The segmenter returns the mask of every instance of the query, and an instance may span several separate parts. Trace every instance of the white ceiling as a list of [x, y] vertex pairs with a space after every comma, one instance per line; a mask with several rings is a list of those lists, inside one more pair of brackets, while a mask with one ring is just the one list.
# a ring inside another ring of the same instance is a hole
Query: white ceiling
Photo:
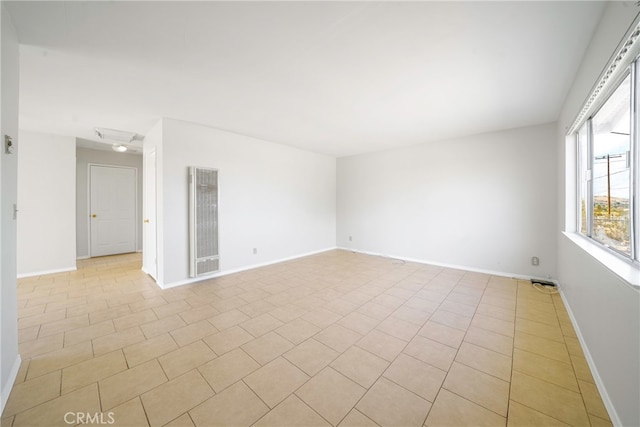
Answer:
[[194, 122], [334, 156], [343, 156], [492, 131], [555, 121], [604, 6], [600, 1], [484, 2], [146, 2], [47, 1], [43, 2], [6, 2], [21, 41], [20, 121], [24, 129], [76, 136], [88, 140], [96, 139], [92, 129], [97, 126], [145, 134], [162, 116]]

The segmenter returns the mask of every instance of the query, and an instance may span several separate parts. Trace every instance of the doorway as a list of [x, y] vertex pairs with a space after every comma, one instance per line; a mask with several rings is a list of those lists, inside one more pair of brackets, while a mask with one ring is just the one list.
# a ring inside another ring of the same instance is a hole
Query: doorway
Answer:
[[90, 215], [89, 238], [90, 257], [136, 252], [136, 224], [137, 172], [135, 168], [104, 165], [89, 165], [89, 209]]

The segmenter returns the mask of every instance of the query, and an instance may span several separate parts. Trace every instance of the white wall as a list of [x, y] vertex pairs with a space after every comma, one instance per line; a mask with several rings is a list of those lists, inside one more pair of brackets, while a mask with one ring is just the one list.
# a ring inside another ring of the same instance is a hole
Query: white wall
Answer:
[[[164, 120], [162, 150], [162, 221], [158, 222], [163, 229], [163, 277], [165, 285], [188, 280], [188, 166], [215, 168], [219, 170], [219, 209], [220, 261], [221, 271], [231, 271], [324, 250], [335, 247], [335, 158], [199, 125], [173, 120]], [[259, 249], [255, 256], [252, 252], [253, 248]]]
[[20, 130], [20, 151], [18, 173], [18, 201], [20, 209], [18, 220], [18, 277], [24, 276], [74, 270], [76, 266], [75, 213], [75, 138]]
[[[494, 133], [337, 159], [337, 246], [355, 250], [503, 274], [543, 277], [554, 277], [556, 272], [555, 222], [556, 204], [555, 169], [548, 164], [554, 155], [555, 125], [549, 124]], [[540, 257], [540, 264], [537, 268], [531, 265], [531, 256]]]
[[0, 137], [2, 141], [0, 151], [0, 259], [0, 412], [3, 410], [19, 368], [20, 362], [18, 351], [17, 316], [16, 267], [16, 222], [13, 218], [13, 204], [17, 202], [17, 158], [20, 148], [12, 155], [5, 154], [4, 145], [4, 135], [10, 135], [19, 147], [18, 122], [19, 57], [19, 49], [16, 30], [3, 2], [0, 6], [0, 36], [1, 40], [0, 71], [0, 97], [1, 101], [0, 112]]
[[[618, 45], [639, 12], [633, 2], [609, 2], [605, 13], [593, 38], [564, 106], [558, 123], [557, 154], [559, 165], [559, 203], [557, 240], [559, 249], [558, 262], [558, 276], [562, 293], [577, 324], [578, 332], [586, 346], [587, 358], [591, 360], [591, 367], [612, 419], [615, 425], [634, 426], [640, 425], [640, 323], [640, 294], [561, 233], [564, 229], [565, 218], [573, 216], [573, 182], [565, 182], [566, 177], [573, 179], [572, 167], [565, 168], [566, 153], [565, 130], [571, 125]], [[567, 221], [567, 227], [573, 226], [572, 221]], [[569, 209], [565, 204], [565, 200], [569, 200]]]
[[78, 258], [89, 257], [89, 226], [88, 221], [89, 217], [88, 188], [88, 164], [93, 164], [112, 165], [119, 166], [132, 167], [136, 169], [137, 185], [137, 220], [136, 250], [142, 250], [142, 183], [143, 179], [142, 162], [142, 155], [138, 154], [119, 153], [112, 151], [76, 148], [76, 249]]

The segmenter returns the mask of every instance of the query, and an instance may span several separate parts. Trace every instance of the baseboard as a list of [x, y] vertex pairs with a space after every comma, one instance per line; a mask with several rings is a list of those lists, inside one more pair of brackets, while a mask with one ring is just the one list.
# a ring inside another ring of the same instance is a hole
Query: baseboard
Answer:
[[570, 306], [560, 286], [559, 289], [559, 294], [564, 304], [579, 341], [594, 380], [603, 402], [606, 408], [612, 423], [615, 426], [622, 426], [622, 423], [608, 394], [605, 386], [599, 374], [594, 361], [590, 353], [582, 335], [578, 324], [573, 314]]
[[36, 276], [52, 274], [60, 273], [65, 272], [76, 271], [78, 267], [74, 266], [73, 267], [69, 267], [60, 269], [49, 270], [34, 272], [16, 274], [18, 279]]
[[335, 246], [323, 249], [296, 255], [290, 257], [282, 258], [262, 263], [254, 264], [230, 270], [221, 271], [210, 275], [197, 277], [174, 282], [166, 283], [156, 282], [161, 289], [167, 289], [199, 282], [240, 272], [250, 270], [275, 264], [305, 257], [333, 250], [337, 249]]
[[557, 287], [558, 283], [557, 280], [544, 277], [540, 277], [528, 275], [524, 275], [515, 273], [484, 269], [477, 268], [464, 265], [444, 263], [430, 260], [418, 259], [392, 255], [360, 250], [344, 247], [338, 247], [337, 249], [375, 256], [417, 263], [421, 264], [432, 265], [440, 267], [467, 271], [505, 277], [513, 278], [523, 280], [535, 279], [549, 281], [553, 282]]
[[82, 256], [78, 256], [77, 255], [76, 260], [81, 260], [88, 259], [91, 257], [88, 255], [84, 255]]
[[21, 358], [19, 354], [18, 354], [15, 359], [13, 364], [6, 384], [2, 385], [0, 405], [0, 414], [2, 414], [8, 399], [10, 393], [14, 384], [21, 365]]

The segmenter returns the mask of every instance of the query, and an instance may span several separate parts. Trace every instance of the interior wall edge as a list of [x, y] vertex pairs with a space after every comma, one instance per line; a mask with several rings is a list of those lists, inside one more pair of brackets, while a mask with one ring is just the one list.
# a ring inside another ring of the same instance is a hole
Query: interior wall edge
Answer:
[[0, 413], [1, 415], [8, 400], [8, 398], [15, 382], [22, 362], [20, 355], [19, 353], [14, 360], [14, 362], [10, 371], [8, 381], [4, 385], [2, 389], [1, 395], [0, 408]]

